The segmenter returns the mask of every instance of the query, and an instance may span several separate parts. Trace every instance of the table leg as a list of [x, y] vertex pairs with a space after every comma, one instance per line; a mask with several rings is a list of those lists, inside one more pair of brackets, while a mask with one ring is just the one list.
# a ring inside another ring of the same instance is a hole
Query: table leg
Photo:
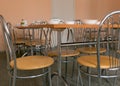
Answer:
[[58, 43], [57, 44], [58, 56], [58, 72], [60, 77], [61, 75], [61, 31], [57, 31], [57, 39]]

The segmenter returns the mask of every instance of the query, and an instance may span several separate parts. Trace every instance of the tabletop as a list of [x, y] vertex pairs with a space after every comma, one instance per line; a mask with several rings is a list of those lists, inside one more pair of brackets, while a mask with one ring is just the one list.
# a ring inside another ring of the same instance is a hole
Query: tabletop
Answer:
[[[40, 25], [35, 25], [21, 26], [16, 26], [16, 28], [21, 29], [26, 29], [39, 28], [47, 28], [60, 29], [71, 28], [75, 28], [73, 29], [78, 28], [97, 28], [95, 29], [99, 28], [99, 24], [38, 24]], [[116, 28], [120, 28], [120, 25], [115, 24], [113, 25], [109, 25], [110, 28], [114, 28], [112, 27]], [[108, 25], [104, 25], [101, 27], [105, 27], [103, 28], [108, 27]]]
[[96, 24], [41, 24], [39, 25], [35, 25], [21, 26], [16, 26], [16, 28], [20, 29], [33, 28], [48, 28], [59, 29], [72, 28], [98, 28], [100, 26]]

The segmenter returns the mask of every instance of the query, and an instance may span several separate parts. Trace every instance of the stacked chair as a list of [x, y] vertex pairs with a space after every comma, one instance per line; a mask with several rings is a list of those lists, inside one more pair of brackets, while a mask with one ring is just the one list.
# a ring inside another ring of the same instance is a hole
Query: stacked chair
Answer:
[[33, 55], [37, 54], [37, 52], [40, 52], [38, 53], [43, 55], [46, 53], [44, 53], [47, 46], [47, 43], [49, 43], [49, 41], [47, 41], [48, 32], [51, 30], [48, 29], [40, 28], [38, 29], [30, 29], [29, 32], [30, 35], [28, 36], [30, 36], [28, 41], [25, 42], [25, 46], [28, 48], [27, 53]]
[[[25, 42], [29, 41], [29, 37], [31, 36], [28, 35], [28, 31], [26, 30], [25, 29], [16, 31], [17, 30], [13, 27], [11, 27], [13, 35], [13, 39], [15, 48], [16, 50], [17, 56], [21, 56], [25, 53], [26, 49]], [[22, 33], [20, 34], [17, 33]], [[11, 24], [11, 26], [12, 26], [12, 25]]]
[[[25, 39], [23, 34], [22, 34], [23, 36], [18, 37], [18, 34], [12, 26], [10, 22], [7, 22], [7, 26], [12, 29], [9, 30], [11, 31], [12, 39], [13, 42], [15, 47], [15, 50], [18, 56], [21, 56], [22, 54], [21, 50], [22, 51], [24, 51], [24, 47], [25, 41], [27, 39]], [[22, 33], [24, 33], [24, 30], [22, 30], [23, 32]]]
[[[74, 33], [75, 37], [74, 36], [75, 42], [79, 42], [83, 43], [81, 47], [81, 45], [77, 47], [76, 46], [77, 50], [78, 51], [82, 54], [96, 54], [96, 44], [94, 42], [96, 41], [97, 37], [97, 29], [95, 28], [76, 28], [78, 29], [74, 29]], [[102, 48], [100, 48], [100, 52], [102, 53], [106, 52], [106, 49]], [[76, 21], [80, 24], [84, 24], [82, 25], [86, 24], [84, 23], [80, 20], [79, 19], [79, 23], [78, 20]], [[104, 29], [104, 34], [105, 36], [106, 32]], [[92, 23], [95, 24], [97, 23]], [[90, 42], [92, 43], [89, 43]]]
[[[96, 49], [96, 54], [89, 54], [91, 55], [86, 54], [77, 58], [78, 68], [78, 80], [77, 86], [81, 86], [85, 85], [85, 81], [83, 76], [81, 75], [83, 74], [88, 76], [88, 86], [93, 86], [92, 83], [95, 83], [90, 79], [93, 77], [97, 78], [98, 82], [98, 86], [103, 86], [104, 83], [105, 84], [105, 81], [103, 82], [101, 81], [105, 80], [108, 82], [114, 86], [118, 85], [117, 84], [117, 79], [120, 75], [119, 73], [120, 67], [119, 49], [120, 39], [120, 11], [115, 11], [106, 15], [101, 21], [99, 25], [98, 32], [97, 30]], [[102, 48], [106, 49], [106, 52], [102, 54], [100, 50]], [[106, 34], [107, 35], [104, 35], [103, 30], [105, 30]], [[111, 79], [114, 81], [109, 81], [109, 79]]]

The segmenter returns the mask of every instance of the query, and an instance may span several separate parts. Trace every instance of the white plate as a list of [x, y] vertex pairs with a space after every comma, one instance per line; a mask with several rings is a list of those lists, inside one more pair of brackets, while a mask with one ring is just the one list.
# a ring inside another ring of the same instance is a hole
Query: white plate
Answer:
[[51, 19], [49, 22], [49, 24], [59, 24], [61, 21], [61, 19]]
[[97, 24], [98, 20], [90, 20], [92, 19], [88, 20], [90, 19], [87, 19], [83, 20], [83, 23], [88, 24]]

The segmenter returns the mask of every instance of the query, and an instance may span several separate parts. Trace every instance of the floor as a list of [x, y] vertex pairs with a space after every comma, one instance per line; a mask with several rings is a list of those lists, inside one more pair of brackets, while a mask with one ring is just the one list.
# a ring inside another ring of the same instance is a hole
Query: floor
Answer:
[[[0, 53], [0, 86], [8, 86], [9, 80], [9, 76], [7, 72], [6, 63], [6, 57], [5, 53]], [[40, 78], [36, 78], [34, 79], [18, 79], [17, 82], [16, 86], [42, 86], [43, 83], [41, 81], [43, 80]], [[68, 76], [66, 80], [67, 80], [70, 85], [71, 86], [76, 86], [76, 81], [77, 69], [75, 69], [75, 74], [74, 72], [75, 76], [75, 77], [70, 78], [68, 74]], [[102, 86], [112, 86], [112, 84], [111, 83], [108, 83], [113, 81], [111, 78], [109, 81], [109, 82], [108, 81], [104, 80], [101, 81], [103, 81]], [[82, 75], [84, 83], [84, 86], [88, 86], [88, 77], [87, 77], [84, 75]], [[98, 83], [96, 78], [92, 78], [92, 85], [90, 86], [98, 86], [97, 83]], [[53, 86], [56, 86], [56, 83], [57, 77], [54, 77], [52, 78]], [[118, 78], [117, 82], [117, 86], [120, 86], [120, 78]], [[57, 68], [55, 64], [52, 69], [52, 71], [56, 71], [56, 67]], [[68, 71], [71, 76], [70, 71], [70, 70], [72, 66], [70, 65], [67, 67], [69, 68]], [[60, 86], [65, 86], [62, 80], [60, 82]], [[64, 72], [64, 66], [63, 68], [64, 64], [62, 64], [62, 72]]]

